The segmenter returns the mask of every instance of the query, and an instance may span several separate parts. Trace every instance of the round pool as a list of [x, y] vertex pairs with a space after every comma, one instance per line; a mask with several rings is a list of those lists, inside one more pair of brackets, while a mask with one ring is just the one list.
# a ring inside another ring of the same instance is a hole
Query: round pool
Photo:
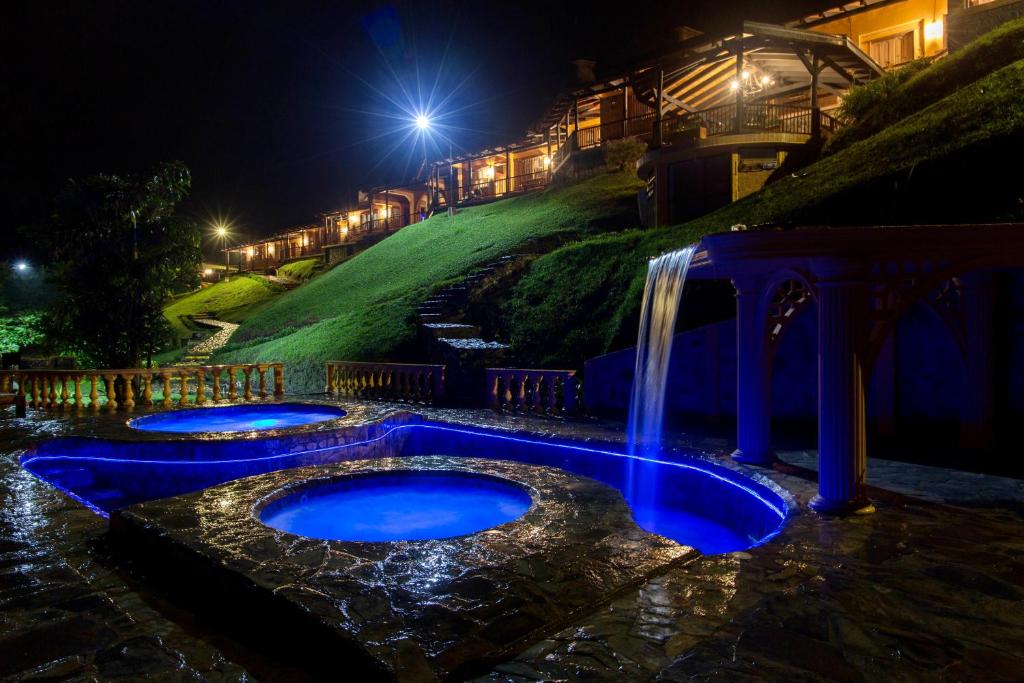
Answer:
[[315, 539], [370, 542], [411, 541], [447, 538], [475, 533], [520, 518], [530, 507], [533, 499], [524, 488], [501, 478], [471, 472], [398, 470], [352, 476], [316, 482], [274, 500], [257, 512], [260, 520], [272, 528]]
[[132, 428], [144, 431], [175, 433], [231, 432], [258, 431], [294, 427], [328, 421], [342, 417], [346, 414], [344, 410], [333, 406], [293, 403], [258, 404], [189, 409], [151, 414], [130, 420], [128, 424]]

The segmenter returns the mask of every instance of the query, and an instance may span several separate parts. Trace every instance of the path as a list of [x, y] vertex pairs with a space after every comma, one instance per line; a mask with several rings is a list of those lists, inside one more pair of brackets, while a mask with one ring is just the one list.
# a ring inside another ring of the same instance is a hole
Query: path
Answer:
[[227, 344], [231, 337], [238, 328], [238, 324], [218, 320], [211, 318], [198, 318], [193, 321], [207, 327], [220, 328], [217, 332], [191, 347], [180, 362], [174, 365], [179, 366], [193, 366], [205, 364], [212, 354]]

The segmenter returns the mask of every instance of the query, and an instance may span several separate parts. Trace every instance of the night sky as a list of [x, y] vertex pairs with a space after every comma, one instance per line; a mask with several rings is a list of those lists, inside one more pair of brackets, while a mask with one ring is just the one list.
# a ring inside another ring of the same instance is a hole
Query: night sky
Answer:
[[424, 155], [423, 147], [387, 153], [405, 135], [407, 114], [400, 108], [425, 105], [432, 90], [444, 131], [464, 152], [519, 138], [554, 95], [571, 82], [572, 58], [596, 59], [599, 74], [670, 43], [673, 26], [688, 25], [711, 30], [727, 28], [744, 18], [781, 21], [818, 2], [709, 1], [622, 4], [621, 14], [581, 3], [325, 3], [132, 0], [124, 2], [26, 2], [5, 11], [2, 44], [3, 122], [0, 179], [4, 186], [2, 215], [5, 236], [17, 225], [37, 222], [64, 179], [93, 173], [137, 171], [161, 160], [181, 159], [193, 170], [193, 197], [188, 209], [204, 224], [220, 216], [232, 220], [239, 235], [259, 236], [314, 219], [319, 212], [348, 205], [357, 188], [414, 176]]

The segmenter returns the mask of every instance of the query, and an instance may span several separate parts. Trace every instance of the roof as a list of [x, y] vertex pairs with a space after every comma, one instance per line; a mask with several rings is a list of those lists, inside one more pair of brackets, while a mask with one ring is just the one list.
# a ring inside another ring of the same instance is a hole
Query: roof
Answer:
[[[631, 82], [639, 101], [655, 106], [659, 71], [664, 68], [664, 84], [668, 110], [696, 111], [731, 102], [735, 96], [730, 83], [736, 78], [736, 53], [742, 49], [744, 66], [768, 77], [772, 85], [755, 94], [752, 99], [779, 97], [809, 89], [811, 81], [809, 66], [814, 58], [824, 65], [819, 75], [819, 87], [825, 92], [843, 92], [853, 84], [865, 82], [883, 73], [883, 69], [846, 36], [828, 34], [795, 27], [748, 21], [743, 23], [741, 32], [716, 36], [700, 35], [682, 42], [676, 50], [655, 57], [635, 66], [629, 74], [620, 74], [589, 85], [564, 92], [556, 98], [536, 125], [539, 131], [556, 124], [578, 100], [582, 105], [602, 93]], [[862, 0], [866, 4], [854, 3], [861, 9], [892, 0]], [[837, 16], [837, 10], [825, 10], [822, 14], [831, 17]]]

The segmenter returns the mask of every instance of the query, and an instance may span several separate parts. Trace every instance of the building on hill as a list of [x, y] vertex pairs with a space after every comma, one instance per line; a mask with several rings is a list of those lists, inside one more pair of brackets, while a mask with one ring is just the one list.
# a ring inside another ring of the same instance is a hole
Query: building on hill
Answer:
[[382, 186], [359, 191], [356, 206], [323, 214], [320, 225], [306, 225], [295, 227], [256, 241], [233, 246], [228, 249], [230, 262], [241, 270], [273, 272], [281, 265], [302, 258], [318, 257], [329, 263], [339, 262], [406, 226], [419, 221], [428, 215], [432, 190], [423, 181], [410, 181], [404, 183]]
[[579, 175], [603, 165], [605, 145], [627, 139], [645, 143], [647, 150], [638, 163], [638, 175], [648, 183], [638, 199], [644, 223], [652, 226], [685, 222], [759, 190], [791, 154], [817, 145], [840, 125], [833, 114], [846, 91], [918, 58], [933, 58], [1006, 20], [1024, 14], [1024, 0], [855, 0], [792, 19], [784, 25], [743, 21], [739, 31], [712, 36], [684, 26], [676, 31], [680, 42], [672, 49], [608, 76], [596, 77], [593, 62], [577, 61], [578, 84], [557, 96], [522, 140], [436, 160], [426, 167], [426, 178], [360, 191], [356, 206], [324, 214], [321, 226], [304, 226], [231, 249], [233, 262], [254, 270], [271, 270], [288, 260], [316, 255], [331, 263], [341, 261], [384, 237], [439, 210], [482, 203], [541, 189], [558, 177]]

